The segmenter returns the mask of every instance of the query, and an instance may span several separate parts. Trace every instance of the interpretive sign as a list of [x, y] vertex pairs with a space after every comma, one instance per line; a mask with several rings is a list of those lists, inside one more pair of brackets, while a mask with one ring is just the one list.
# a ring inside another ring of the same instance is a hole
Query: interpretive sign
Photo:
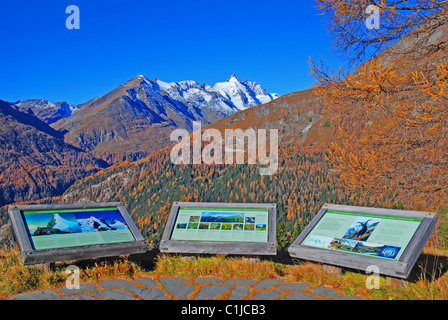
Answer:
[[364, 270], [369, 266], [373, 265], [378, 266], [381, 274], [402, 278], [407, 278], [417, 259], [435, 227], [437, 220], [436, 213], [374, 208], [335, 205], [325, 204], [310, 223], [295, 241], [288, 250], [292, 257], [345, 267]]
[[148, 247], [124, 206], [120, 203], [97, 203], [95, 204], [51, 205], [10, 206], [8, 211], [24, 264], [32, 264], [113, 256], [146, 252]]
[[276, 204], [224, 203], [200, 203], [178, 202], [174, 203], [163, 234], [160, 246], [161, 252], [179, 253], [228, 254], [257, 255], [276, 255]]

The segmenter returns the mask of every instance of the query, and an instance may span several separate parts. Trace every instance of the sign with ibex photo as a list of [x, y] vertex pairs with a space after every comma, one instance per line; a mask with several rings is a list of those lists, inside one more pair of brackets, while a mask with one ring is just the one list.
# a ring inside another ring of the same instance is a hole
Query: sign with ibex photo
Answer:
[[292, 257], [352, 268], [365, 270], [369, 265], [375, 265], [379, 267], [382, 274], [402, 278], [407, 278], [420, 253], [430, 236], [437, 222], [437, 217], [434, 213], [399, 210], [333, 205], [325, 205], [318, 213], [309, 225], [289, 248], [289, 252]]
[[55, 205], [10, 206], [8, 211], [24, 264], [31, 264], [112, 256], [145, 252], [148, 248], [142, 236], [130, 217], [122, 203], [99, 203], [97, 204]]

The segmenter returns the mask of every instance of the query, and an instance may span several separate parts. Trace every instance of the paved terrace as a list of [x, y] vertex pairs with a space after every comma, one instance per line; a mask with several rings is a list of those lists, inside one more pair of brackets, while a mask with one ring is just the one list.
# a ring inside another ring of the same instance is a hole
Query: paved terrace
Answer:
[[114, 279], [95, 282], [81, 283], [79, 289], [69, 289], [64, 286], [56, 288], [21, 293], [9, 297], [9, 299], [20, 300], [216, 300], [349, 300], [360, 300], [363, 298], [356, 296], [348, 296], [333, 288], [321, 287], [312, 287], [311, 283], [301, 282], [288, 282], [284, 279], [267, 279], [258, 281], [251, 279], [222, 279], [214, 277], [199, 277], [195, 278], [173, 277], [137, 277], [125, 279]]

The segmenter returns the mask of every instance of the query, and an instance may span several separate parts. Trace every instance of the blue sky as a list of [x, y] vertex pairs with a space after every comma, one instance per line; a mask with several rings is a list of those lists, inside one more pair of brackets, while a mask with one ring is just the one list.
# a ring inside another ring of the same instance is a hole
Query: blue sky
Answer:
[[[136, 75], [143, 74], [149, 78], [158, 78], [166, 82], [188, 80], [211, 84], [220, 81], [224, 81], [234, 72], [243, 80], [255, 80], [268, 90], [282, 95], [311, 87], [314, 81], [309, 72], [308, 57], [318, 60], [323, 59], [330, 65], [337, 68], [339, 64], [338, 55], [332, 52], [322, 16], [318, 16], [313, 0], [237, 0], [213, 1], [193, 0], [189, 1], [117, 0], [41, 0], [37, 1], [25, 0], [21, 1], [1, 1], [0, 6], [0, 99], [10, 101], [41, 98], [54, 102], [65, 101], [74, 104], [79, 104], [108, 92]], [[70, 5], [77, 5], [80, 10], [80, 30], [68, 30], [65, 26], [67, 15], [64, 10]]]

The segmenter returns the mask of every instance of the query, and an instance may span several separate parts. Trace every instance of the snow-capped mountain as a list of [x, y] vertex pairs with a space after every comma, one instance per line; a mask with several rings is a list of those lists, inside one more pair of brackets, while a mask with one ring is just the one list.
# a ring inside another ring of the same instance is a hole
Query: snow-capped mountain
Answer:
[[225, 82], [218, 82], [211, 86], [207, 84], [201, 85], [195, 81], [186, 81], [167, 83], [158, 79], [150, 80], [158, 86], [158, 92], [165, 91], [172, 99], [187, 105], [194, 106], [201, 108], [209, 108], [229, 114], [255, 106], [269, 102], [279, 97], [279, 95], [274, 93], [269, 93], [259, 84], [253, 81], [243, 81], [238, 78], [236, 74], [232, 74]]
[[202, 86], [195, 81], [190, 80], [186, 81], [167, 83], [158, 79], [154, 79], [149, 81], [159, 93], [166, 94], [177, 104], [182, 107], [197, 108], [203, 111], [210, 110], [214, 110], [222, 113], [225, 115], [231, 114], [239, 110], [228, 100], [216, 93], [208, 91], [205, 87], [206, 85]]
[[81, 232], [80, 226], [79, 226], [77, 222], [71, 221], [62, 217], [58, 214], [54, 214], [48, 225], [49, 228], [58, 230], [63, 232], [70, 233], [76, 233]]
[[243, 81], [238, 78], [236, 74], [232, 74], [225, 82], [219, 82], [208, 88], [208, 91], [217, 92], [222, 96], [229, 101], [239, 110], [244, 110], [248, 108], [269, 102], [279, 97], [279, 95], [274, 93], [269, 93], [259, 84], [253, 81]]
[[211, 86], [206, 84], [202, 85], [192, 80], [168, 83], [158, 79], [149, 79], [143, 75], [139, 75], [130, 80], [104, 95], [77, 106], [78, 110], [70, 116], [59, 120], [51, 126], [61, 132], [66, 132], [65, 141], [84, 150], [105, 153], [121, 153], [128, 158], [135, 160], [134, 155], [145, 156], [151, 152], [166, 147], [171, 144], [170, 137], [171, 132], [178, 127], [192, 132], [193, 128], [193, 122], [197, 121], [206, 125], [240, 111], [275, 99], [278, 95], [270, 94], [254, 81], [242, 81], [235, 75], [230, 76], [227, 81], [215, 84]]
[[19, 101], [13, 103], [14, 106], [23, 111], [30, 112], [30, 111], [40, 119], [48, 124], [54, 123], [62, 119], [70, 116], [79, 110], [77, 107], [66, 102], [53, 103], [43, 99], [27, 99], [29, 100]]
[[113, 219], [107, 219], [107, 220], [93, 216], [89, 218], [83, 219], [79, 219], [78, 222], [82, 232], [90, 232], [103, 231], [120, 230], [124, 230], [128, 229], [126, 225], [120, 221]]

